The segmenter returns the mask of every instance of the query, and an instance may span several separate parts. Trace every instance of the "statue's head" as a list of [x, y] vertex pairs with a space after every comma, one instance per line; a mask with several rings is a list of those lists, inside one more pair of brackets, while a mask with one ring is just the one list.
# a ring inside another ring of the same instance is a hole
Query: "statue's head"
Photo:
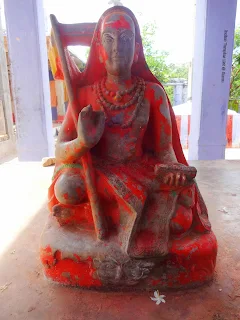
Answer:
[[139, 45], [136, 41], [135, 32], [135, 25], [131, 17], [125, 12], [120, 10], [114, 11], [105, 16], [101, 23], [99, 45], [99, 55], [100, 61], [104, 64], [106, 69], [109, 74], [117, 76], [118, 75], [120, 76], [130, 71], [133, 63], [137, 61], [138, 57], [139, 49]]
[[116, 6], [106, 10], [99, 19], [93, 36], [89, 55], [86, 67], [84, 71], [81, 75], [81, 81], [82, 85], [90, 85], [106, 76], [106, 72], [110, 74], [120, 76], [130, 72], [133, 76], [140, 77], [147, 81], [159, 83], [149, 69], [145, 59], [139, 27], [137, 20], [132, 11], [123, 6]]

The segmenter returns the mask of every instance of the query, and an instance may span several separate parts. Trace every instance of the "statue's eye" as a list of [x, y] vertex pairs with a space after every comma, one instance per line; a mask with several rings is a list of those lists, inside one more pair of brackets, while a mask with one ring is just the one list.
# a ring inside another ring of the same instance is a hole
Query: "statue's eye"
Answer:
[[132, 32], [126, 31], [128, 32], [125, 32], [121, 33], [120, 37], [122, 41], [130, 42], [133, 38], [134, 36]]
[[129, 41], [130, 39], [130, 37], [128, 35], [124, 34], [121, 35], [121, 40], [125, 41]]
[[107, 41], [109, 43], [113, 41], [113, 38], [109, 35], [105, 35], [104, 39], [106, 43]]

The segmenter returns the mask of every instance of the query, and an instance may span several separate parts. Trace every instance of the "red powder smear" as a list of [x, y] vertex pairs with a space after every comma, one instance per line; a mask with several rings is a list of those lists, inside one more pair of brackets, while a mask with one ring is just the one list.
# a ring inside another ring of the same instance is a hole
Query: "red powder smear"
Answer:
[[156, 98], [156, 103], [160, 105], [162, 105], [163, 101], [163, 97], [161, 95], [160, 98], [157, 100]]
[[65, 200], [68, 200], [69, 196], [68, 193], [64, 193], [63, 196]]
[[129, 23], [124, 17], [124, 16], [121, 15], [119, 19], [115, 21], [106, 22], [104, 23], [104, 27], [108, 27], [109, 26], [116, 29], [124, 28], [125, 29], [131, 29], [131, 27]]
[[46, 276], [57, 282], [68, 285], [76, 285], [84, 287], [98, 287], [102, 285], [101, 281], [93, 276], [96, 271], [93, 265], [92, 257], [88, 257], [86, 260], [82, 261], [78, 255], [74, 254], [75, 258], [77, 258], [77, 262], [69, 258], [61, 259], [61, 253], [58, 249], [54, 257], [52, 250], [50, 246], [49, 246], [41, 250], [41, 259], [44, 265], [49, 265], [45, 270]]
[[109, 60], [108, 54], [104, 48], [102, 48], [102, 58], [105, 63], [107, 60]]
[[50, 246], [48, 246], [46, 247], [41, 249], [40, 254], [41, 260], [44, 266], [48, 265], [49, 266], [54, 264], [55, 260], [55, 259], [53, 255], [52, 250]]
[[56, 265], [51, 268], [45, 269], [45, 273], [48, 278], [49, 276], [52, 280], [63, 284], [70, 285], [75, 285], [83, 287], [98, 287], [102, 285], [101, 281], [93, 277], [95, 270], [92, 265], [92, 258], [88, 258], [87, 261], [77, 262], [70, 259], [66, 259], [58, 261]]

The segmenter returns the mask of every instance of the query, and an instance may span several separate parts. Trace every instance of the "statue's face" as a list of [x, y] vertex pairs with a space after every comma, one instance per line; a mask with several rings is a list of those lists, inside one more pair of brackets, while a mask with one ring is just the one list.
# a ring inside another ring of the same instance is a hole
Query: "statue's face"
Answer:
[[105, 65], [107, 72], [113, 75], [120, 75], [130, 71], [136, 52], [135, 47], [135, 29], [134, 24], [132, 20], [127, 14], [121, 13], [113, 13], [106, 17], [103, 22], [101, 32], [101, 40], [100, 59]]

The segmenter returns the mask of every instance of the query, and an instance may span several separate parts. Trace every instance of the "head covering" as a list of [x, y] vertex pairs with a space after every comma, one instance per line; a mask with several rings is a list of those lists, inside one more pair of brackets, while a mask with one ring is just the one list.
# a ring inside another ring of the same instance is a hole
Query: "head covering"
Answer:
[[105, 18], [111, 14], [118, 13], [123, 13], [128, 15], [132, 20], [134, 24], [135, 28], [135, 40], [139, 45], [139, 54], [137, 63], [133, 63], [132, 69], [132, 75], [137, 76], [144, 78], [145, 81], [156, 82], [158, 81], [156, 79], [149, 69], [144, 56], [142, 41], [139, 26], [135, 16], [131, 10], [123, 6], [114, 6], [103, 13], [98, 22], [96, 26], [94, 34], [92, 40], [91, 47], [88, 59], [85, 70], [82, 75], [84, 80], [85, 84], [91, 84], [99, 80], [106, 75], [106, 71], [103, 63], [100, 62], [99, 57], [99, 47], [101, 44], [101, 30], [102, 24]]

